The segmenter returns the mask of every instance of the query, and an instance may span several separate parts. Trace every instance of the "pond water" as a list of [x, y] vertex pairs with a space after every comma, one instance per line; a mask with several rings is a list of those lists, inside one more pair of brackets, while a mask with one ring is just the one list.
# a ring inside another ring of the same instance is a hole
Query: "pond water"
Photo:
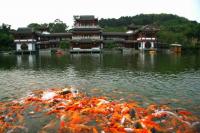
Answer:
[[113, 53], [111, 54], [77, 54], [60, 56], [52, 55], [0, 55], [0, 101], [5, 101], [15, 99], [24, 96], [32, 90], [36, 89], [57, 87], [74, 86], [91, 96], [106, 96], [111, 99], [115, 99], [125, 101], [130, 100], [134, 100], [138, 102], [143, 106], [146, 106], [152, 103], [163, 104], [177, 108], [182, 108], [187, 109], [200, 116], [200, 55], [191, 53], [189, 54], [173, 54], [159, 53], [153, 54], [147, 53], [127, 54]]

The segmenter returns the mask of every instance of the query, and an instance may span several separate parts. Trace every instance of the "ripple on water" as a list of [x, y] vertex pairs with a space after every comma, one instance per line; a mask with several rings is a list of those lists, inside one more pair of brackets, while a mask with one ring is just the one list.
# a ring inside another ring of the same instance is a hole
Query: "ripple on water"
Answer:
[[[147, 104], [155, 102], [161, 104], [169, 104], [176, 107], [181, 107], [193, 110], [198, 113], [197, 109], [199, 109], [200, 101], [200, 96], [199, 98], [200, 90], [199, 88], [200, 84], [200, 71], [197, 66], [198, 62], [190, 63], [189, 56], [188, 58], [180, 59], [179, 63], [184, 64], [176, 64], [178, 59], [169, 57], [155, 56], [154, 64], [149, 63], [149, 59], [147, 54], [141, 61], [140, 56], [125, 56], [121, 55], [113, 56], [104, 55], [92, 57], [88, 55], [84, 56], [79, 55], [71, 57], [65, 56], [61, 58], [57, 57], [40, 57], [29, 67], [26, 59], [21, 61], [27, 62], [23, 65], [17, 64], [18, 66], [11, 69], [0, 69], [0, 99], [5, 100], [11, 98], [20, 97], [24, 95], [28, 92], [35, 89], [42, 88], [62, 87], [70, 85], [77, 86], [84, 89], [82, 90], [91, 94], [106, 95], [113, 98], [133, 99], [145, 104]], [[94, 88], [98, 88], [102, 90], [97, 93], [90, 91]], [[161, 60], [163, 58], [167, 59], [169, 64]], [[144, 65], [145, 61], [149, 65]], [[186, 61], [181, 62], [181, 60]]]

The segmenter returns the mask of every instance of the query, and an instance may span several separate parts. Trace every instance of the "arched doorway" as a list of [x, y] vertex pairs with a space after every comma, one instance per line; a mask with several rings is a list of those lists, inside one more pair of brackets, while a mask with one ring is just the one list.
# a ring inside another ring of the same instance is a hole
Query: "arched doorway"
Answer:
[[21, 46], [21, 50], [28, 50], [28, 48], [27, 44], [23, 43]]
[[145, 43], [145, 48], [149, 49], [150, 47], [151, 49], [151, 43], [149, 41]]

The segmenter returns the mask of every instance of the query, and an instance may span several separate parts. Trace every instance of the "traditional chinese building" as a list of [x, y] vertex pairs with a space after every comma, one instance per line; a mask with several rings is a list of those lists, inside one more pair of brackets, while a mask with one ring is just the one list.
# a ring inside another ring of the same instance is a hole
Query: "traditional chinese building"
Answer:
[[156, 33], [160, 30], [156, 28], [153, 26], [147, 25], [145, 26], [144, 26], [139, 29], [138, 30], [136, 35], [139, 46], [139, 49], [142, 50], [152, 50], [156, 49], [156, 44], [157, 40]]
[[128, 31], [126, 32], [103, 32], [103, 39], [105, 43], [104, 43], [105, 45], [106, 41], [110, 40], [114, 41], [115, 45], [116, 43], [118, 47], [119, 46], [126, 48], [133, 48], [141, 50], [155, 50], [156, 48], [156, 44], [157, 40], [156, 33], [160, 30], [154, 27], [156, 26], [145, 25], [147, 26], [140, 26], [132, 24], [129, 26], [128, 27]]
[[14, 31], [12, 31], [12, 33], [15, 39], [14, 38], [14, 42], [16, 46], [16, 53], [22, 54], [25, 53], [34, 53], [40, 51], [38, 50], [47, 49], [52, 49], [61, 47], [59, 45], [61, 41], [70, 41], [72, 37], [72, 34], [67, 32], [68, 33], [57, 33], [39, 32], [35, 32], [30, 28], [19, 28], [18, 30]]
[[74, 16], [74, 25], [70, 32], [60, 33], [37, 32], [32, 31], [32, 29], [28, 28], [20, 28], [16, 31], [13, 32], [15, 40], [14, 41], [16, 45], [16, 52], [34, 52], [42, 49], [46, 49], [59, 48], [60, 41], [66, 40], [70, 42], [70, 53], [79, 52], [77, 53], [86, 52], [101, 52], [102, 48], [108, 44], [112, 42], [115, 47], [126, 48], [133, 48], [137, 50], [154, 50], [158, 47], [156, 45], [157, 40], [156, 33], [160, 30], [152, 25], [140, 26], [132, 24], [128, 26], [127, 32], [102, 32], [102, 28], [98, 24], [98, 19], [91, 15], [85, 15], [81, 16]]
[[72, 34], [67, 32], [68, 33], [53, 33], [43, 32], [41, 33], [37, 33], [37, 40], [38, 40], [37, 42], [39, 49], [47, 49], [57, 48], [61, 47], [59, 45], [61, 41], [70, 41], [72, 36]]
[[14, 36], [14, 42], [16, 45], [16, 52], [19, 53], [33, 53], [37, 51], [37, 44], [36, 44], [37, 42], [36, 37], [37, 39], [36, 35], [37, 37], [36, 33], [29, 28], [18, 28], [18, 30], [17, 31], [13, 31], [12, 33]]
[[103, 47], [103, 45], [102, 40], [103, 42], [102, 33], [102, 29], [98, 24], [98, 19], [93, 16], [87, 15], [83, 16], [74, 16], [74, 24], [73, 28], [71, 32], [72, 34], [71, 47], [70, 51], [73, 52], [100, 52]]

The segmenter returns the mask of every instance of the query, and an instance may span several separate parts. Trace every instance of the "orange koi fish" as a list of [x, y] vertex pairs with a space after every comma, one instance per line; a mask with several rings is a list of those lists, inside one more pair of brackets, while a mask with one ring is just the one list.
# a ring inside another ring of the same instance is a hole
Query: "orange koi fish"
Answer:
[[179, 109], [178, 114], [183, 115], [192, 115], [192, 113], [188, 111], [184, 110], [180, 110]]

